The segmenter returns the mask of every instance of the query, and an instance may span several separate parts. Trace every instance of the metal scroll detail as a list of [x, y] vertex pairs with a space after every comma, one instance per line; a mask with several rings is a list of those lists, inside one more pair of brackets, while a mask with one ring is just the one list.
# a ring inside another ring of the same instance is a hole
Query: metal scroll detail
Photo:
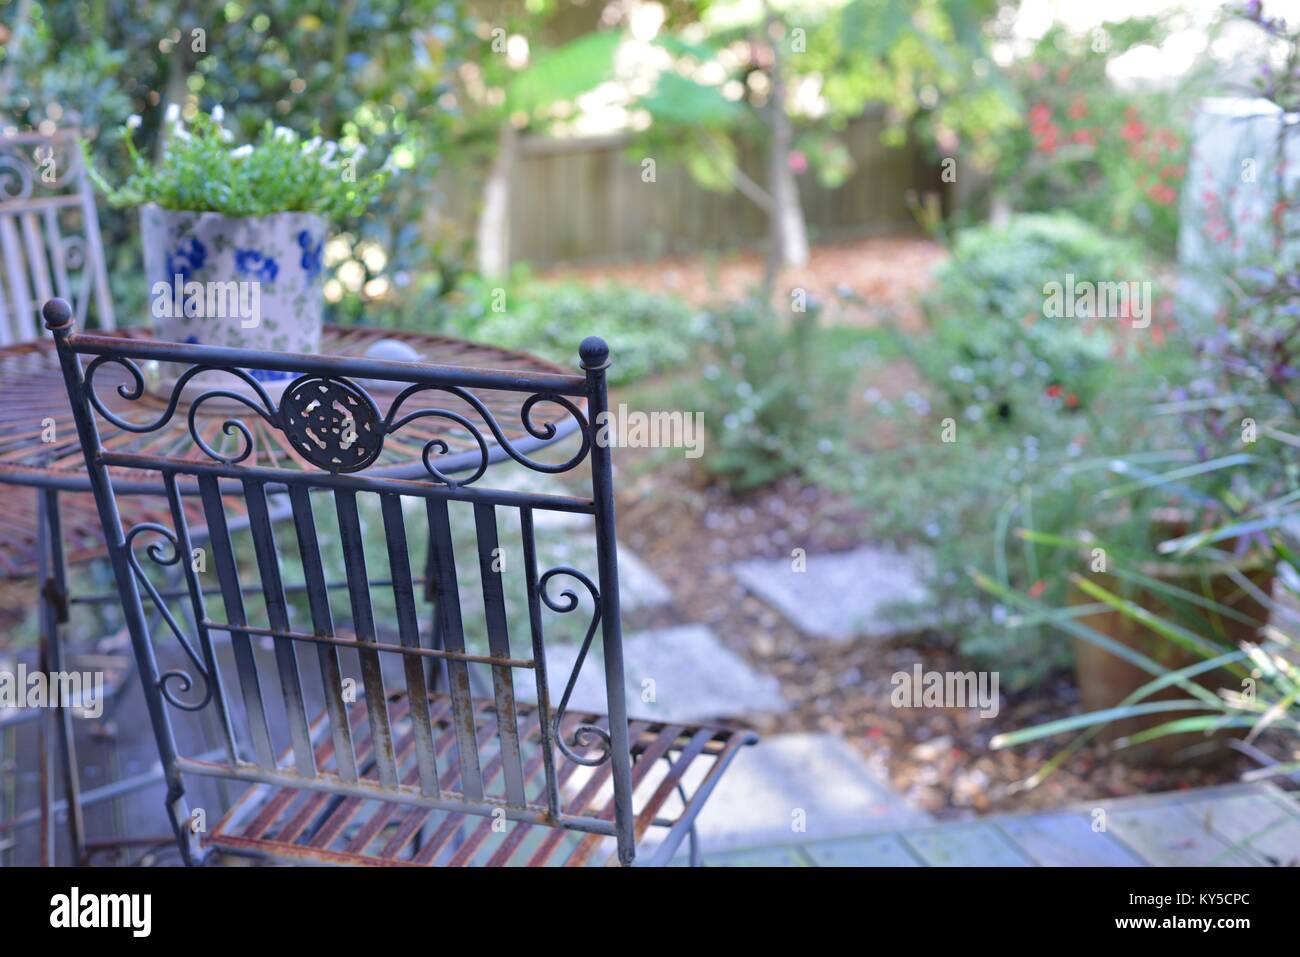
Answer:
[[438, 469], [431, 457], [431, 453], [448, 454], [449, 446], [442, 438], [434, 438], [425, 445], [422, 458], [425, 467], [433, 479], [453, 487], [470, 485], [483, 475], [489, 464], [489, 451], [486, 437], [481, 429], [460, 413], [440, 407], [423, 408], [397, 418], [397, 414], [408, 398], [421, 392], [441, 392], [459, 399], [471, 407], [486, 425], [492, 436], [508, 456], [531, 470], [548, 473], [561, 473], [571, 470], [583, 461], [590, 449], [590, 437], [585, 416], [569, 398], [553, 393], [531, 394], [520, 406], [521, 425], [529, 435], [540, 440], [548, 440], [556, 434], [556, 426], [550, 422], [539, 424], [533, 421], [534, 410], [541, 403], [552, 403], [562, 408], [580, 423], [581, 447], [566, 461], [558, 463], [540, 462], [525, 455], [507, 437], [496, 418], [478, 396], [463, 387], [416, 384], [405, 389], [393, 401], [384, 422], [385, 431], [391, 433], [417, 419], [429, 417], [443, 418], [455, 423], [468, 432], [478, 446], [479, 461], [471, 474], [464, 479], [453, 479]]
[[124, 419], [106, 407], [94, 387], [95, 375], [103, 365], [110, 363], [125, 369], [132, 381], [117, 385], [117, 394], [126, 401], [140, 400], [145, 392], [144, 377], [136, 363], [128, 358], [111, 354], [98, 355], [85, 369], [84, 388], [88, 401], [98, 414], [118, 428], [131, 433], [144, 434], [159, 430], [168, 424], [176, 412], [184, 390], [190, 381], [200, 374], [219, 372], [230, 374], [243, 382], [261, 402], [260, 406], [247, 395], [227, 389], [208, 389], [189, 401], [188, 428], [192, 440], [211, 459], [229, 465], [244, 461], [253, 453], [255, 446], [251, 430], [241, 418], [228, 418], [222, 422], [222, 432], [227, 435], [240, 435], [241, 447], [233, 454], [224, 454], [214, 448], [202, 437], [197, 426], [196, 417], [204, 403], [219, 398], [239, 403], [253, 411], [273, 427], [280, 428], [280, 413], [259, 381], [242, 369], [195, 366], [186, 369], [175, 382], [164, 410], [151, 422], [137, 423]]
[[184, 711], [198, 712], [212, 700], [213, 682], [209, 667], [187, 637], [155, 585], [142, 568], [134, 545], [136, 537], [146, 534], [157, 535], [161, 540], [150, 544], [143, 550], [158, 566], [177, 566], [182, 556], [177, 535], [164, 525], [152, 522], [134, 525], [125, 536], [124, 542], [128, 564], [140, 584], [148, 595], [158, 613], [178, 642], [203, 681], [206, 689], [198, 702], [188, 703], [179, 698], [169, 683], [174, 683], [181, 694], [190, 692], [195, 684], [188, 671], [173, 669], [161, 674], [158, 680], [158, 688], [164, 699], [173, 706]]
[[[584, 414], [570, 398], [548, 391], [527, 396], [519, 406], [520, 424], [528, 435], [543, 442], [556, 436], [556, 423], [535, 421], [537, 407], [550, 403], [578, 420], [582, 445], [564, 462], [548, 463], [530, 458], [510, 440], [497, 418], [480, 397], [463, 387], [414, 384], [398, 394], [382, 417], [374, 399], [363, 387], [346, 377], [317, 374], [302, 375], [286, 386], [278, 408], [257, 378], [241, 368], [200, 365], [187, 368], [172, 384], [164, 409], [148, 422], [131, 422], [107, 407], [94, 388], [95, 375], [108, 362], [124, 369], [129, 380], [116, 386], [119, 397], [132, 403], [145, 395], [145, 376], [132, 359], [108, 353], [96, 356], [85, 368], [84, 388], [93, 410], [117, 428], [140, 435], [164, 428], [178, 411], [186, 388], [197, 376], [223, 372], [237, 379], [238, 388], [211, 388], [184, 399], [188, 406], [188, 428], [192, 441], [210, 458], [227, 466], [243, 462], [255, 453], [253, 433], [246, 421], [234, 415], [222, 421], [222, 433], [241, 439], [233, 453], [220, 451], [205, 440], [195, 419], [206, 402], [219, 399], [243, 405], [285, 436], [294, 450], [309, 464], [332, 473], [357, 472], [373, 464], [381, 454], [386, 438], [419, 419], [444, 419], [452, 430], [468, 435], [478, 455], [465, 477], [456, 478], [439, 468], [435, 457], [449, 454], [453, 447], [446, 437], [436, 435], [424, 442], [421, 460], [431, 478], [450, 487], [469, 486], [485, 473], [491, 460], [489, 435], [511, 459], [537, 472], [554, 473], [569, 471], [581, 463], [590, 452], [591, 438]], [[482, 424], [451, 408], [426, 407], [400, 414], [407, 400], [418, 393], [439, 392], [463, 402]]]
[[[565, 742], [561, 727], [573, 691], [601, 619], [600, 591], [587, 575], [569, 566], [556, 566], [543, 573], [537, 584], [538, 595], [548, 608], [560, 614], [572, 613], [579, 605], [578, 594], [571, 588], [564, 589], [557, 598], [548, 593], [547, 586], [554, 577], [564, 575], [574, 579], [586, 588], [593, 599], [594, 611], [573, 667], [552, 720], [553, 733], [557, 745], [566, 758], [578, 764], [593, 767], [609, 761], [613, 750], [608, 730], [589, 724], [579, 724], [573, 731], [571, 741]], [[595, 755], [585, 756], [577, 753], [573, 748], [594, 749]]]

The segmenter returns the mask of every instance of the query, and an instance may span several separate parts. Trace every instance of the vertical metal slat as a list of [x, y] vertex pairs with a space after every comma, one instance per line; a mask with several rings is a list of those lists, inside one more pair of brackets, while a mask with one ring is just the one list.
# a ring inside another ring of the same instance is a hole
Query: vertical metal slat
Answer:
[[[403, 648], [416, 649], [420, 647], [418, 623], [407, 542], [400, 495], [387, 493], [380, 497], [389, 557], [390, 575], [396, 605], [399, 640]], [[429, 714], [429, 702], [423, 662], [417, 654], [402, 654], [422, 794], [436, 796], [440, 794], [434, 751], [434, 740]]]
[[[213, 476], [200, 476], [198, 480], [211, 547], [229, 623], [234, 629], [247, 624], [231, 540], [217, 481]], [[261, 694], [260, 684], [250, 639], [247, 633], [231, 630], [231, 642], [256, 761], [263, 769], [275, 769], [276, 763]]]
[[[334, 637], [334, 629], [309, 488], [295, 484], [290, 489], [292, 508], [314, 634], [325, 637]], [[340, 778], [347, 783], [355, 783], [358, 779], [349, 718], [343, 697], [342, 678], [337, 648], [327, 644], [317, 644], [317, 651], [323, 691], [333, 739], [336, 765]]]
[[192, 537], [174, 472], [166, 472], [163, 477], [173, 523], [176, 530], [181, 563], [189, 594], [196, 631], [206, 668], [219, 728], [222, 734], [228, 763], [233, 766], [237, 763], [238, 757], [226, 694], [210, 632], [203, 622], [207, 620], [206, 605], [201, 582], [194, 566]]
[[[287, 633], [291, 628], [273, 529], [269, 517], [264, 482], [245, 478], [242, 482], [270, 628]], [[282, 695], [287, 715], [295, 766], [299, 774], [314, 778], [316, 769], [295, 645], [291, 638], [275, 638], [274, 649]]]
[[41, 238], [40, 224], [35, 212], [24, 212], [21, 217], [20, 222], [37, 303], [42, 304], [54, 295], [47, 258]]
[[[489, 647], [493, 656], [510, 658], [510, 646], [501, 570], [502, 557], [498, 539], [495, 509], [491, 504], [475, 503], [474, 508], [477, 541]], [[492, 670], [506, 799], [509, 806], [524, 807], [525, 799], [512, 670], [508, 665], [493, 665]]]
[[[12, 215], [0, 215], [0, 246], [9, 283], [12, 334], [13, 340], [0, 341], [3, 345], [10, 341], [25, 341], [36, 338], [35, 315], [23, 262], [24, 256]], [[0, 330], [0, 335], [6, 335], [9, 330]]]
[[[428, 498], [426, 502], [436, 596], [436, 616], [445, 647], [449, 651], [463, 652], [465, 648], [459, 595], [447, 504], [444, 499]], [[467, 662], [449, 659], [446, 666], [453, 705], [453, 719], [457, 736], [462, 792], [467, 799], [482, 800], [483, 794], [480, 763], [476, 744], [475, 721], [471, 696]]]
[[559, 786], [555, 765], [552, 717], [549, 694], [549, 681], [546, 660], [538, 579], [535, 535], [532, 508], [522, 506], [520, 513], [529, 617], [535, 667], [534, 673], [538, 708], [540, 715], [541, 738], [548, 810], [553, 817], [560, 814]]
[[53, 266], [55, 295], [70, 301], [72, 294], [63, 253], [62, 238], [58, 220], [58, 210], [51, 206], [44, 210], [45, 228], [45, 240], [50, 260]]
[[[355, 632], [359, 641], [374, 642], [376, 638], [356, 495], [353, 491], [335, 488], [334, 493]], [[386, 787], [398, 787], [398, 775], [379, 652], [367, 650], [358, 650], [373, 745], [373, 753], [380, 781]]]

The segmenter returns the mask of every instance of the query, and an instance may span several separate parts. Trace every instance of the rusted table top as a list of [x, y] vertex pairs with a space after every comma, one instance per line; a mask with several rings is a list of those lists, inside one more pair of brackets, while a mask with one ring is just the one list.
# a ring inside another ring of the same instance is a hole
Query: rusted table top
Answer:
[[[0, 483], [87, 493], [90, 485], [52, 338], [46, 339], [0, 348]], [[529, 354], [437, 335], [380, 328], [326, 326], [321, 352], [361, 357], [379, 339], [396, 339], [409, 345], [424, 362], [511, 371], [571, 374], [575, 372]], [[381, 457], [367, 474], [413, 478], [428, 477], [421, 458], [426, 444], [435, 439], [447, 443], [447, 452], [436, 457], [438, 468], [448, 474], [479, 464], [482, 454], [475, 438], [446, 419], [429, 418], [415, 421], [386, 441]], [[559, 440], [577, 428], [577, 422], [560, 407], [541, 402], [529, 418], [536, 430], [554, 424], [554, 434], [544, 439], [525, 430], [521, 412], [528, 393], [475, 389], [517, 451], [526, 453]], [[11, 488], [0, 497], [0, 578], [29, 574], [35, 569], [36, 497]], [[97, 417], [105, 446], [119, 452], [199, 458], [203, 454], [190, 437], [186, 415], [176, 414], [162, 429], [142, 434], [126, 432]], [[88, 494], [61, 497], [67, 558], [74, 561], [95, 554], [103, 545], [93, 501]], [[118, 384], [130, 385], [126, 372], [106, 365], [95, 383], [97, 393], [111, 411], [130, 422], [147, 422], [164, 410], [166, 399], [148, 394], [130, 402], [117, 393]], [[243, 417], [254, 432], [256, 464], [282, 468], [308, 468], [283, 434], [254, 416]], [[223, 422], [232, 417], [230, 408], [216, 402], [201, 406], [197, 418], [202, 435], [216, 449], [231, 436], [222, 436]], [[130, 475], [118, 475], [118, 493], [161, 494], [156, 478], [134, 487]], [[397, 395], [393, 383], [364, 382], [381, 410]], [[505, 454], [487, 429], [483, 429], [492, 461]], [[149, 339], [149, 330], [130, 328], [107, 334]], [[160, 503], [141, 500], [136, 506], [124, 501], [124, 511], [157, 509]], [[449, 398], [444, 407], [457, 410], [459, 400]], [[472, 421], [476, 416], [467, 404], [462, 410]]]

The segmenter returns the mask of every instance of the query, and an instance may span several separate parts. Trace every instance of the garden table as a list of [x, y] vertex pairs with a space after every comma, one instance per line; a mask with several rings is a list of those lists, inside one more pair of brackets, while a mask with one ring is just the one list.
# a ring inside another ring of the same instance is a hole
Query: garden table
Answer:
[[[0, 495], [0, 578], [38, 578], [42, 661], [49, 670], [62, 670], [61, 626], [67, 621], [69, 604], [97, 600], [67, 594], [65, 562], [86, 560], [104, 554], [102, 533], [53, 340], [49, 338], [0, 348], [0, 485], [25, 486], [35, 491], [33, 497], [13, 491]], [[398, 340], [428, 363], [528, 373], [571, 373], [569, 369], [528, 354], [445, 336], [364, 326], [326, 326], [321, 353], [361, 358], [380, 340]], [[399, 435], [390, 436], [369, 474], [394, 478], [429, 478], [423, 459], [427, 453], [442, 474], [450, 474], [502, 458], [507, 454], [487, 429], [481, 440], [445, 419], [427, 418], [410, 422]], [[580, 424], [561, 407], [544, 402], [525, 408], [526, 393], [478, 388], [476, 394], [492, 413], [511, 444], [525, 454], [563, 439]], [[191, 441], [184, 401], [166, 426], [140, 435], [102, 423], [104, 445], [120, 452], [200, 458], [203, 453]], [[165, 411], [167, 398], [150, 393], [128, 400], [134, 383], [122, 368], [108, 364], [97, 377], [96, 390], [107, 408], [129, 422], [146, 422]], [[127, 526], [149, 521], [170, 522], [167, 501], [156, 477], [121, 475], [122, 519]], [[79, 809], [88, 799], [77, 788], [69, 714], [51, 715], [59, 742], [66, 787], [65, 800], [76, 853], [83, 851]], [[282, 468], [307, 467], [284, 434], [252, 416], [256, 463]], [[233, 406], [216, 401], [203, 404], [196, 413], [197, 432], [216, 449], [241, 437], [222, 433]], [[47, 756], [42, 752], [42, 827], [49, 832], [48, 807], [53, 802]], [[382, 412], [397, 394], [392, 383], [363, 382]], [[467, 404], [450, 394], [442, 405], [476, 422], [481, 417]], [[136, 338], [153, 338], [148, 329], [128, 328], [100, 334]], [[204, 525], [201, 506], [195, 496], [189, 517], [195, 527]]]

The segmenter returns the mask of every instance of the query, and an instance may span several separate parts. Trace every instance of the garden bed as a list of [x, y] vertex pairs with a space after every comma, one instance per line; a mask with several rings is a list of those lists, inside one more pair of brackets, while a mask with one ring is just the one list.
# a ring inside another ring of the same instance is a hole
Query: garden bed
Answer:
[[922, 663], [926, 670], [965, 671], [972, 667], [951, 650], [953, 635], [932, 634], [882, 645], [866, 639], [844, 644], [808, 638], [765, 602], [749, 593], [729, 572], [733, 564], [744, 559], [786, 557], [795, 546], [811, 554], [857, 547], [865, 521], [851, 502], [789, 479], [757, 492], [737, 497], [716, 486], [701, 486], [683, 462], [642, 471], [650, 452], [620, 449], [620, 536], [673, 590], [676, 611], [686, 620], [706, 624], [731, 648], [759, 668], [778, 677], [792, 708], [787, 714], [766, 719], [765, 733], [819, 730], [839, 733], [887, 769], [893, 786], [915, 804], [939, 817], [1060, 807], [1075, 802], [1233, 782], [1252, 764], [1243, 757], [1231, 754], [1214, 770], [1187, 768], [1163, 770], [1129, 766], [1108, 756], [1101, 746], [1085, 747], [1037, 788], [1025, 791], [1021, 785], [1070, 739], [1066, 735], [1011, 750], [991, 751], [988, 743], [996, 735], [1081, 712], [1071, 674], [1059, 672], [1028, 692], [1004, 695], [996, 718], [980, 718], [977, 709], [900, 709], [890, 705], [891, 675]]

